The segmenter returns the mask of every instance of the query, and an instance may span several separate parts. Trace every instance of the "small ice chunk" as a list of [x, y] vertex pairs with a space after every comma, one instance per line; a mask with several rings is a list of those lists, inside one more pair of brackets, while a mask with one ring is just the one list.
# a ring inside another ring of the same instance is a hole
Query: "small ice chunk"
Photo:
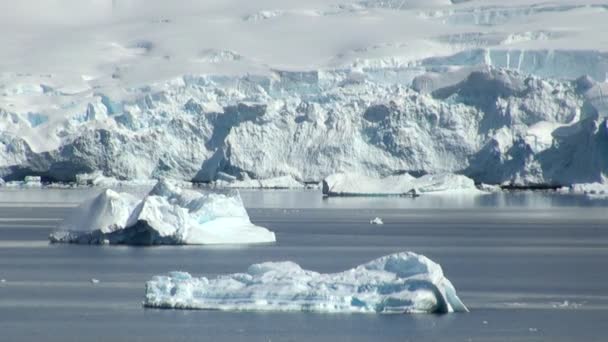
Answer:
[[24, 183], [22, 184], [26, 187], [40, 187], [42, 186], [41, 177], [39, 176], [26, 176], [24, 179]]
[[95, 278], [91, 278], [90, 281], [92, 284], [98, 284], [100, 281], [99, 280]]
[[6, 283], [6, 279], [0, 279], [0, 283]]
[[502, 190], [503, 189], [499, 186], [501, 185], [495, 185], [482, 183], [478, 185], [478, 189], [482, 191], [492, 193], [501, 192]]
[[378, 217], [376, 217], [370, 221], [370, 224], [378, 225], [382, 225], [384, 224], [382, 219]]
[[444, 275], [440, 265], [421, 255], [409, 252], [403, 252], [382, 257], [367, 263], [339, 273], [325, 274], [303, 269], [298, 264], [291, 262], [267, 262], [250, 266], [246, 272], [224, 275], [209, 279], [204, 277], [196, 278], [185, 272], [172, 272], [164, 276], [156, 276], [146, 283], [144, 306], [160, 308], [187, 309], [279, 311], [301, 311], [355, 313], [434, 313], [467, 312], [467, 308], [458, 297], [452, 284]]

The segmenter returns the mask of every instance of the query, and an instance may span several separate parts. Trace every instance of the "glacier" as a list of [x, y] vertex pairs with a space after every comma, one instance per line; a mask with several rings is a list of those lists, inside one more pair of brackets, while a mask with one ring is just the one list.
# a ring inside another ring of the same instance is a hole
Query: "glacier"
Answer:
[[[8, 181], [16, 179], [22, 174], [38, 174], [53, 180], [73, 181], [77, 174], [102, 172], [104, 177], [113, 177], [119, 180], [161, 178], [166, 177], [198, 182], [216, 181], [221, 172], [238, 180], [290, 177], [299, 182], [317, 182], [336, 172], [350, 172], [379, 177], [397, 173], [459, 173], [480, 182], [498, 184], [588, 183], [598, 181], [608, 166], [605, 152], [608, 147], [603, 95], [605, 84], [586, 79], [571, 81], [549, 80], [509, 70], [488, 67], [471, 73], [458, 83], [437, 89], [427, 94], [406, 86], [381, 84], [365, 81], [340, 86], [336, 80], [322, 86], [320, 79], [309, 85], [315, 92], [305, 96], [300, 89], [288, 92], [283, 88], [275, 89], [270, 79], [240, 80], [240, 91], [212, 77], [185, 78], [173, 85], [132, 105], [125, 104], [126, 112], [103, 119], [113, 128], [92, 128], [97, 122], [87, 122], [71, 127], [73, 139], [51, 151], [35, 153], [22, 138], [1, 131], [3, 150], [10, 156], [0, 168], [1, 177]], [[215, 103], [218, 111], [207, 112], [202, 104], [209, 101]], [[231, 93], [206, 98], [222, 89], [231, 89]], [[6, 165], [8, 159], [18, 163]]]
[[408, 174], [388, 176], [383, 178], [374, 178], [359, 174], [351, 173], [332, 174], [322, 181], [322, 191], [325, 196], [417, 196], [422, 193], [461, 194], [478, 194], [483, 192], [478, 190], [473, 180], [462, 175], [446, 174], [448, 173], [427, 175], [416, 178]]
[[344, 313], [435, 313], [468, 312], [467, 308], [458, 297], [452, 283], [444, 276], [441, 266], [422, 255], [409, 252], [403, 252], [382, 257], [343, 272], [330, 274], [323, 274], [301, 268], [298, 264], [291, 262], [268, 262], [251, 265], [246, 272], [220, 276], [209, 279], [205, 277], [197, 278], [185, 272], [172, 272], [167, 275], [156, 276], [146, 283], [144, 306], [157, 308], [254, 311], [302, 311]]
[[109, 189], [104, 190], [96, 197], [80, 205], [72, 216], [66, 218], [59, 229], [50, 235], [50, 241], [54, 243], [149, 245], [219, 244], [236, 244], [271, 243], [276, 241], [274, 233], [251, 223], [238, 192], [232, 194], [202, 193], [193, 190], [183, 189], [166, 180], [162, 180], [142, 199], [128, 193], [119, 193]]
[[[315, 0], [300, 4], [275, 0], [258, 3], [230, 0], [224, 5], [188, 1], [178, 6], [159, 1], [98, 2], [81, 7], [77, 19], [62, 10], [66, 0], [58, 0], [55, 7], [26, 0], [10, 9], [0, 5], [0, 26], [16, 34], [0, 37], [4, 50], [0, 63], [5, 67], [0, 73], [0, 177], [9, 183], [36, 176], [48, 182], [78, 182], [100, 186], [166, 178], [244, 188], [294, 188], [320, 181], [335, 173], [354, 173], [377, 179], [405, 173], [416, 175], [453, 173], [490, 185], [564, 185], [600, 182], [608, 170], [608, 138], [607, 107], [608, 41], [601, 33], [608, 29], [607, 6], [600, 0], [512, 1], [485, 0], [451, 1]], [[45, 7], [35, 19], [24, 7]], [[80, 33], [69, 40], [57, 39], [67, 30]], [[251, 36], [268, 38], [251, 44]]]

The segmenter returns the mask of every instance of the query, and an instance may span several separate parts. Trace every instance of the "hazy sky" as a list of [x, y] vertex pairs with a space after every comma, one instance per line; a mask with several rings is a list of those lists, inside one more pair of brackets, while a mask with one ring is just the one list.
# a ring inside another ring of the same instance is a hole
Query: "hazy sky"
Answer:
[[185, 14], [208, 13], [216, 11], [224, 13], [230, 12], [236, 15], [243, 14], [257, 8], [277, 9], [283, 7], [309, 7], [324, 7], [318, 4], [330, 6], [333, 2], [347, 3], [354, 0], [311, 0], [307, 1], [295, 0], [258, 0], [254, 1], [232, 0], [178, 0], [174, 1], [160, 0], [18, 0], [0, 0], [0, 19], [4, 24], [8, 23], [18, 26], [38, 26], [48, 24], [56, 25], [75, 26], [89, 23], [93, 24], [114, 19], [119, 20], [128, 17], [158, 17]]

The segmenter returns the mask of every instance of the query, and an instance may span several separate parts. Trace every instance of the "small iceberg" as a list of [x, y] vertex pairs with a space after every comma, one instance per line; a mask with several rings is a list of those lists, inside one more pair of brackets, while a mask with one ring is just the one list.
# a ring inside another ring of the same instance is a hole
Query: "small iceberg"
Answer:
[[608, 197], [608, 184], [604, 183], [599, 183], [586, 183], [572, 184], [570, 189], [572, 193], [577, 194], [584, 194], [589, 196]]
[[238, 192], [229, 195], [213, 193], [202, 193], [192, 190], [182, 189], [166, 181], [159, 181], [143, 200], [127, 193], [120, 193], [107, 189], [95, 198], [82, 204], [74, 215], [65, 220], [59, 230], [50, 234], [50, 241], [54, 243], [106, 244], [152, 245], [213, 244], [242, 244], [275, 242], [275, 233], [251, 223]]
[[42, 180], [40, 176], [25, 176], [23, 185], [26, 187], [42, 187]]
[[383, 220], [379, 217], [375, 217], [374, 219], [370, 220], [370, 224], [377, 225], [382, 225], [384, 224]]
[[43, 186], [41, 177], [39, 176], [25, 176], [23, 181], [8, 181], [8, 182], [0, 178], [0, 186], [4, 186], [14, 188], [20, 187], [21, 188], [40, 188]]
[[408, 174], [395, 175], [382, 178], [375, 178], [354, 173], [338, 173], [330, 176], [324, 179], [322, 189], [324, 195], [329, 196], [410, 196], [415, 197], [420, 194], [437, 193], [456, 193], [460, 194], [465, 193], [471, 193], [478, 194], [482, 192], [476, 188], [474, 181], [466, 176], [447, 173], [437, 174], [431, 174], [416, 178]]
[[185, 272], [172, 272], [165, 276], [156, 276], [146, 283], [144, 306], [157, 308], [255, 311], [302, 311], [344, 313], [436, 313], [467, 312], [467, 308], [458, 297], [452, 283], [443, 275], [442, 267], [424, 256], [409, 252], [402, 252], [380, 258], [346, 271], [332, 274], [323, 274], [303, 269], [294, 262], [267, 262], [250, 266], [246, 272], [220, 276], [210, 279], [204, 277], [196, 278]]

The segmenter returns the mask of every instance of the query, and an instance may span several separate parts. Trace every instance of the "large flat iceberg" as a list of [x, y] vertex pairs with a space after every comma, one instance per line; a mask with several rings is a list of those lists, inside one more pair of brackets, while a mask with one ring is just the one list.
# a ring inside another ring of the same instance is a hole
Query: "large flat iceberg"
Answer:
[[144, 305], [148, 307], [182, 309], [283, 311], [302, 311], [356, 313], [434, 313], [467, 312], [467, 308], [458, 297], [452, 283], [444, 276], [441, 266], [424, 256], [409, 252], [404, 252], [382, 257], [344, 272], [329, 274], [323, 274], [304, 269], [292, 262], [267, 262], [250, 266], [246, 272], [219, 276], [213, 279], [194, 277], [184, 272], [172, 272], [165, 276], [156, 276], [146, 283], [146, 289]]
[[339, 173], [329, 176], [323, 180], [323, 195], [332, 196], [415, 196], [421, 193], [480, 193], [473, 180], [465, 176], [445, 173], [441, 174], [426, 175], [418, 178], [416, 178], [408, 174], [396, 175], [380, 178], [376, 178], [354, 173]]
[[202, 193], [191, 190], [182, 189], [166, 181], [159, 181], [143, 200], [127, 193], [120, 193], [107, 189], [95, 198], [81, 205], [74, 215], [66, 219], [58, 231], [51, 234], [50, 238], [51, 242], [58, 242], [92, 244], [120, 244], [143, 245], [178, 244], [220, 244], [265, 243], [276, 241], [274, 233], [251, 223], [238, 192], [231, 195], [212, 193]]

